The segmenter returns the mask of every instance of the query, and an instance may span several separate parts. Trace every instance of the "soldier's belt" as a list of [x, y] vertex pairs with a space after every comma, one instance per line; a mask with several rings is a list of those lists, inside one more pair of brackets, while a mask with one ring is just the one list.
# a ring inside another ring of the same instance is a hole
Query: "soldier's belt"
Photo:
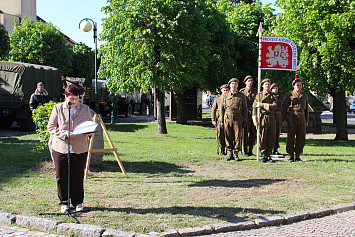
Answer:
[[275, 111], [275, 116], [277, 114], [281, 114], [281, 111]]
[[298, 116], [300, 115], [304, 115], [304, 111], [294, 111], [294, 114]]
[[228, 110], [224, 111], [229, 114], [241, 114], [241, 111], [239, 110], [234, 111]]

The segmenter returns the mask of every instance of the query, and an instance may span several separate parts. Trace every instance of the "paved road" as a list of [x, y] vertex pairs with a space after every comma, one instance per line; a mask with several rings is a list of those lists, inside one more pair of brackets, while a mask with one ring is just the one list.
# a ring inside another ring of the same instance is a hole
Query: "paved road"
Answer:
[[17, 236], [24, 237], [56, 237], [59, 235], [55, 234], [52, 234], [44, 232], [34, 231], [25, 228], [14, 226], [5, 225], [0, 223], [0, 236], [3, 237], [19, 237]]
[[[258, 229], [254, 229], [245, 231], [238, 231], [207, 235], [204, 237], [244, 237], [259, 236], [266, 237], [273, 236], [294, 237], [298, 236], [309, 237], [325, 237], [323, 236], [351, 237], [355, 237], [355, 210], [346, 212], [321, 218], [308, 220], [287, 225], [280, 226], [266, 227]], [[7, 237], [13, 237], [17, 236], [26, 237], [37, 237], [41, 236], [54, 237], [58, 235], [37, 231], [32, 231], [25, 228], [0, 224], [0, 236]]]
[[[322, 122], [331, 122], [332, 124], [333, 120], [333, 113], [329, 112], [330, 111], [326, 111], [322, 113], [320, 117], [321, 117]], [[355, 114], [349, 113], [347, 113], [347, 124], [355, 124]]]
[[317, 219], [313, 219], [282, 226], [265, 227], [263, 228], [244, 231], [239, 231], [216, 234], [211, 235], [207, 235], [207, 237], [241, 237], [241, 236], [245, 237], [258, 236], [267, 237], [271, 236], [276, 237], [276, 236], [289, 237], [322, 237], [326, 236], [333, 237], [355, 237], [355, 210], [346, 212]]

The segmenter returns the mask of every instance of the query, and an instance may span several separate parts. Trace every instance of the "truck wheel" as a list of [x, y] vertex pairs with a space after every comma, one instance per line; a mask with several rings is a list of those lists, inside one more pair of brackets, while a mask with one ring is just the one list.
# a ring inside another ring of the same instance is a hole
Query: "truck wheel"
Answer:
[[126, 109], [125, 117], [128, 117], [132, 115], [133, 113], [133, 108], [131, 103], [130, 102], [127, 106], [127, 111]]
[[35, 125], [32, 119], [33, 118], [31, 118], [27, 119], [19, 120], [20, 128], [24, 131], [29, 131], [27, 132], [35, 131]]

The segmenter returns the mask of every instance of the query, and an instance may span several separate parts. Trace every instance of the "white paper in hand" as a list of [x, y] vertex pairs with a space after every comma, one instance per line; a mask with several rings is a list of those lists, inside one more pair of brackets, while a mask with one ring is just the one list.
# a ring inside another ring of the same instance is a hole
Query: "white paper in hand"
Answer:
[[82, 123], [75, 128], [72, 134], [77, 135], [93, 133], [97, 132], [95, 131], [98, 125], [98, 124], [92, 121], [86, 121]]

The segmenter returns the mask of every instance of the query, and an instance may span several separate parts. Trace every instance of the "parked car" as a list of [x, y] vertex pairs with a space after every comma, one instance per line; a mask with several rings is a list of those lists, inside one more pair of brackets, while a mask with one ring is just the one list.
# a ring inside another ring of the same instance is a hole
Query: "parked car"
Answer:
[[355, 100], [350, 101], [352, 102], [349, 101], [349, 111], [353, 113], [355, 113]]

